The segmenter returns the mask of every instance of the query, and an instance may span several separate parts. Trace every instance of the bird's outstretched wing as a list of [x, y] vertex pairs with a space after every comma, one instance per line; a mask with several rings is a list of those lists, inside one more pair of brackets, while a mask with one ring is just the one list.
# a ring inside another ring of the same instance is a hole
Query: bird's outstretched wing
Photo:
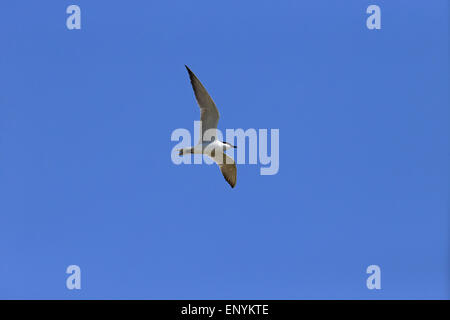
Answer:
[[222, 152], [216, 152], [209, 156], [218, 164], [218, 165], [225, 179], [230, 185], [233, 189], [235, 187], [237, 178], [237, 170], [236, 165], [233, 159], [226, 154]]
[[[191, 84], [193, 88], [197, 102], [200, 108], [201, 114], [200, 119], [202, 123], [202, 130], [200, 139], [199, 143], [203, 143], [203, 138], [205, 131], [211, 129], [216, 130], [220, 115], [214, 102], [202, 84], [191, 70], [185, 65], [190, 77]], [[215, 136], [216, 132], [215, 131], [211, 132], [211, 130], [209, 133]]]

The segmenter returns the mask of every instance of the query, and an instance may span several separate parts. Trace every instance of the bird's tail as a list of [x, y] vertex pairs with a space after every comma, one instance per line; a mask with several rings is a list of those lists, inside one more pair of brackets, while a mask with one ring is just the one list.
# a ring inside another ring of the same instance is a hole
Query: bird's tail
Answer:
[[177, 150], [179, 151], [179, 155], [182, 156], [180, 155], [191, 154], [192, 152], [192, 148], [185, 148]]

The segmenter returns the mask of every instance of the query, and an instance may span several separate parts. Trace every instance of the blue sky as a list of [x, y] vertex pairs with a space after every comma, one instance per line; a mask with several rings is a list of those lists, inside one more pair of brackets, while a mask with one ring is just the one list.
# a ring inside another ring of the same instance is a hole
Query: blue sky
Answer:
[[[421, 1], [74, 1], [12, 1], [0, 3], [0, 298], [117, 299], [449, 299], [448, 212], [449, 188], [448, 1]], [[229, 188], [215, 165], [173, 165], [169, 154], [175, 143], [169, 137], [175, 128], [191, 129], [199, 114], [184, 65], [188, 64], [208, 89], [221, 113], [219, 128], [276, 128], [280, 130], [280, 171], [274, 176], [260, 176], [260, 165], [239, 165], [236, 189]], [[66, 29], [66, 7], [72, 3], [81, 7], [82, 30]], [[80, 265], [82, 290], [68, 290], [65, 285], [67, 265]], [[371, 3], [381, 6], [381, 30], [366, 29], [366, 9]], [[366, 267], [373, 264], [381, 266], [381, 290], [366, 289]]]

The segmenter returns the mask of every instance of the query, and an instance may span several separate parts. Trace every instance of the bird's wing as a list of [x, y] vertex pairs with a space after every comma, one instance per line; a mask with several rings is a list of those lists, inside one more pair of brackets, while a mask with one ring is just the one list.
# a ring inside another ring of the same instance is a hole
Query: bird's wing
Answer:
[[226, 154], [222, 152], [216, 152], [210, 155], [210, 156], [218, 165], [225, 179], [230, 185], [233, 189], [235, 187], [237, 178], [237, 172], [236, 165], [233, 159]]
[[[202, 123], [202, 130], [200, 139], [199, 143], [202, 143], [204, 134], [206, 130], [211, 129], [216, 129], [219, 119], [219, 113], [216, 106], [214, 102], [202, 84], [191, 70], [186, 66], [185, 66], [189, 74], [190, 79], [195, 95], [198, 104], [200, 108], [201, 114], [200, 119]], [[215, 136], [215, 131], [211, 133]]]

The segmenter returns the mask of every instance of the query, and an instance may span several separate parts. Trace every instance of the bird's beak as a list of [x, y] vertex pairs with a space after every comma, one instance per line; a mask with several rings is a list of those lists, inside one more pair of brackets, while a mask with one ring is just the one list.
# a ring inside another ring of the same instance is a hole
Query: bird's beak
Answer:
[[233, 148], [237, 148], [237, 146], [233, 146]]

